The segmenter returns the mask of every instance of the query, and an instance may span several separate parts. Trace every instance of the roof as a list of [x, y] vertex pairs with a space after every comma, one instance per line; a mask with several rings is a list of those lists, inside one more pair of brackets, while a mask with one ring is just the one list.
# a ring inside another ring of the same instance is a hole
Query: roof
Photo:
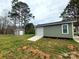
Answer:
[[35, 27], [42, 27], [53, 26], [64, 24], [73, 23], [74, 22], [78, 22], [76, 21], [58, 21], [60, 22], [55, 22], [43, 24], [39, 24]]

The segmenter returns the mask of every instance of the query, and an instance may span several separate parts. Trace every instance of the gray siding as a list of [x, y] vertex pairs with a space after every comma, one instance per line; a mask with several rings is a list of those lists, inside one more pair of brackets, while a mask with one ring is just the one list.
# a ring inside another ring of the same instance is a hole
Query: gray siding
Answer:
[[72, 31], [72, 24], [68, 24], [69, 30], [69, 34], [62, 34], [62, 26], [61, 28], [62, 25], [49, 26], [45, 27], [44, 28], [44, 36], [53, 37], [58, 37], [69, 38], [73, 38]]

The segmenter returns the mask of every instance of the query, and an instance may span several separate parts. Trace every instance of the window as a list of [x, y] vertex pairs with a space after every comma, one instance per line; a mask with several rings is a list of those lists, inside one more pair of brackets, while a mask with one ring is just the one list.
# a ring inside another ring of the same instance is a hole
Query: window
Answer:
[[68, 24], [64, 24], [63, 26], [62, 24], [62, 34], [69, 34]]

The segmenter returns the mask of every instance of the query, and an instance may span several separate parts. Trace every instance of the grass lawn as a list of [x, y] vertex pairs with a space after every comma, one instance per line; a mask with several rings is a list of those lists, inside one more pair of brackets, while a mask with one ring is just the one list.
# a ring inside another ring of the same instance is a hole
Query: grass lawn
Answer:
[[0, 59], [42, 59], [38, 57], [40, 56], [35, 55], [37, 56], [34, 56], [29, 52], [25, 50], [26, 51], [20, 50], [18, 51], [17, 49], [21, 48], [19, 47], [27, 46], [35, 48], [38, 48], [39, 50], [44, 52], [50, 55], [50, 59], [57, 59], [55, 57], [60, 54], [65, 53], [63, 52], [68, 52], [71, 50], [67, 48], [68, 44], [72, 44], [76, 46], [78, 46], [78, 51], [79, 49], [79, 44], [72, 40], [70, 40], [64, 39], [66, 40], [62, 39], [57, 39], [47, 38], [43, 38], [35, 42], [32, 42], [27, 40], [28, 38], [34, 36], [32, 35], [28, 35], [20, 36], [6, 35], [0, 35]]

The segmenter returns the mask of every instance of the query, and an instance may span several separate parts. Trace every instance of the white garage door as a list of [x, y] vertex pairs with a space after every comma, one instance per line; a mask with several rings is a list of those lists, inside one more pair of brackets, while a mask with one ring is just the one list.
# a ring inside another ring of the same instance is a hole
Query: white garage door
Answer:
[[36, 28], [36, 35], [43, 36], [43, 27], [38, 27], [40, 28]]

